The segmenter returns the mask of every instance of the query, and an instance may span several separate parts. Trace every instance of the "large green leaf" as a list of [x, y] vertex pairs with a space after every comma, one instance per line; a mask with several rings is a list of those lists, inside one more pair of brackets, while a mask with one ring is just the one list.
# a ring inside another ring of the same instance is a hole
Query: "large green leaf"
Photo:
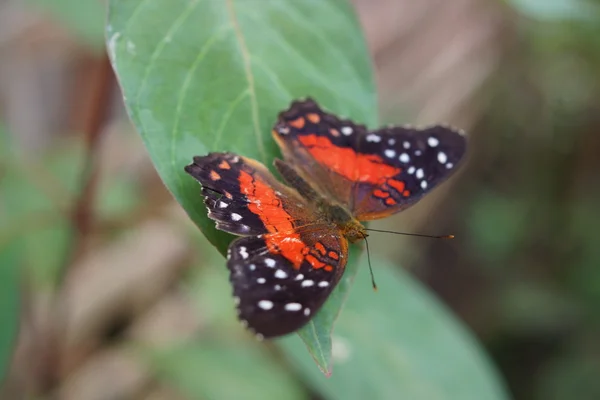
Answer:
[[328, 399], [368, 399], [453, 400], [499, 400], [509, 398], [495, 371], [472, 336], [453, 318], [449, 311], [407, 274], [393, 271], [392, 266], [374, 258], [379, 289], [376, 293], [371, 289], [367, 266], [363, 256], [355, 284], [350, 293], [344, 311], [337, 322], [333, 338], [333, 356], [334, 372], [328, 380], [315, 370], [301, 343], [294, 337], [283, 339], [280, 344], [290, 356], [292, 365], [305, 377], [306, 381]]
[[[269, 133], [277, 114], [296, 98], [311, 96], [332, 111], [371, 125], [377, 121], [376, 99], [368, 53], [355, 15], [346, 0], [221, 0], [114, 0], [109, 2], [107, 42], [112, 62], [122, 88], [128, 111], [144, 141], [156, 168], [165, 184], [212, 243], [224, 254], [231, 237], [215, 230], [214, 223], [207, 218], [197, 185], [182, 169], [193, 157], [213, 151], [232, 151], [258, 160], [269, 165], [279, 152]], [[314, 354], [323, 369], [327, 370], [328, 337], [332, 318], [327, 317], [328, 325], [311, 325], [303, 336], [311, 349], [320, 349], [321, 355]], [[323, 312], [333, 316], [340, 310], [347, 284], [328, 303]], [[345, 277], [351, 279], [354, 268], [350, 267]]]

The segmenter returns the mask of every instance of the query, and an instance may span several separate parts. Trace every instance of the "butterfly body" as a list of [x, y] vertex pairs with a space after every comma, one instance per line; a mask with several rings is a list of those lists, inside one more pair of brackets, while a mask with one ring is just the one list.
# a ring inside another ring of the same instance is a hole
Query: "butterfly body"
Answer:
[[348, 244], [364, 239], [368, 235], [361, 222], [385, 217], [408, 207], [443, 180], [454, 170], [464, 154], [467, 142], [458, 131], [438, 126], [423, 130], [398, 127], [369, 131], [363, 126], [325, 112], [311, 99], [293, 102], [289, 109], [280, 114], [272, 133], [283, 153], [283, 160], [275, 160], [274, 165], [285, 184], [274, 177], [266, 167], [254, 160], [230, 153], [214, 153], [201, 157], [194, 157], [194, 162], [186, 167], [186, 171], [201, 183], [209, 218], [215, 220], [218, 229], [240, 236], [229, 245], [227, 263], [240, 320], [260, 337], [274, 337], [293, 332], [307, 323], [323, 304], [343, 274], [348, 258]]

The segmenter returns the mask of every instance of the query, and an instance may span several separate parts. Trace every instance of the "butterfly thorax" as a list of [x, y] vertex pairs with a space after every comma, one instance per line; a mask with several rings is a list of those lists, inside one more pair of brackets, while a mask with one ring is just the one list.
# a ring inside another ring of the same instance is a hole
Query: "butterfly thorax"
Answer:
[[327, 201], [323, 200], [319, 205], [320, 212], [324, 219], [338, 227], [346, 239], [352, 243], [362, 240], [367, 236], [364, 226], [357, 220], [342, 206], [335, 204], [328, 203]]
[[280, 160], [276, 159], [274, 164], [284, 180], [298, 191], [299, 194], [303, 197], [314, 207], [316, 212], [322, 219], [338, 227], [344, 236], [352, 243], [363, 239], [367, 236], [366, 231], [362, 224], [356, 219], [352, 215], [347, 209], [338, 204], [332, 203], [318, 193], [292, 166]]

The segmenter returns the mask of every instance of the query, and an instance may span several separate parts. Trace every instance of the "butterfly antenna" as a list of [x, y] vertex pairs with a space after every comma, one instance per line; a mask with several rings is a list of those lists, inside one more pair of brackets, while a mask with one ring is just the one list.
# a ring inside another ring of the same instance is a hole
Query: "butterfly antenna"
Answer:
[[369, 269], [371, 277], [373, 290], [376, 291], [378, 290], [377, 285], [376, 285], [373, 272], [370, 258], [370, 254], [368, 242], [367, 237], [365, 234], [363, 237], [365, 241], [366, 245], [367, 254], [368, 262]]
[[442, 239], [452, 239], [456, 236], [452, 235], [443, 235], [439, 236], [433, 235], [418, 234], [402, 232], [398, 232], [386, 230], [382, 230], [369, 228], [364, 228], [368, 231], [384, 233], [388, 233], [400, 235], [412, 236], [429, 238]]

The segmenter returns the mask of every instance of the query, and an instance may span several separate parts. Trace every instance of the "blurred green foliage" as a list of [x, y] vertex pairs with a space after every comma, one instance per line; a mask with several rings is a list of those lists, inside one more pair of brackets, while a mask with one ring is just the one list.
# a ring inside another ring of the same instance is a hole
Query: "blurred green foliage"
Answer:
[[92, 50], [99, 52], [103, 49], [104, 39], [104, 23], [106, 15], [106, 7], [101, 0], [26, 0], [29, 4], [52, 15], [74, 33], [74, 37], [78, 39]]

